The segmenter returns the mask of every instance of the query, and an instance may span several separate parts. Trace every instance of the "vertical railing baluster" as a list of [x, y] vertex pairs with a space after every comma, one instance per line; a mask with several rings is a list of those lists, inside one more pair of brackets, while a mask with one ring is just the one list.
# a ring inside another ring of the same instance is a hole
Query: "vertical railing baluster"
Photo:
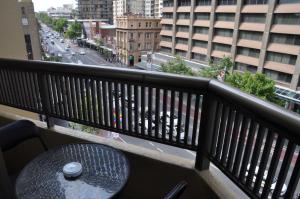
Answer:
[[175, 91], [173, 90], [171, 90], [171, 97], [170, 101], [171, 99], [170, 106], [170, 120], [169, 135], [169, 141], [172, 142], [173, 140], [174, 124], [174, 120], [175, 104]]
[[90, 83], [91, 89], [91, 93], [92, 103], [91, 103], [92, 105], [91, 106], [93, 114], [93, 120], [94, 124], [97, 124], [99, 119], [99, 117], [97, 113], [100, 113], [97, 110], [96, 99], [97, 93], [95, 87], [96, 82], [95, 81], [94, 79], [91, 79], [91, 85]]
[[106, 81], [102, 81], [102, 93], [103, 101], [104, 115], [104, 119], [103, 117], [104, 124], [105, 126], [109, 126], [108, 108], [107, 101], [107, 92], [106, 83], [107, 83]]
[[228, 122], [226, 126], [225, 133], [224, 131], [225, 137], [224, 142], [224, 146], [221, 159], [221, 162], [223, 166], [226, 166], [226, 161], [228, 157], [228, 152], [230, 140], [231, 140], [232, 130], [234, 123], [234, 121], [233, 123], [235, 114], [234, 110], [231, 108], [229, 108]]
[[163, 115], [162, 126], [162, 140], [164, 141], [166, 138], [166, 132], [167, 124], [166, 126], [167, 120], [167, 97], [168, 91], [165, 89], [163, 89], [163, 102], [162, 100], [163, 108], [163, 113], [162, 117]]
[[116, 120], [116, 127], [119, 131], [120, 127], [120, 121], [121, 123], [120, 114], [120, 98], [119, 85], [118, 83], [114, 83], [115, 89], [114, 87], [115, 93], [115, 104]]
[[148, 87], [148, 117], [147, 115], [148, 119], [148, 125], [146, 124], [144, 125], [147, 125], [148, 131], [148, 135], [151, 136], [152, 136], [152, 116], [153, 118], [152, 113], [152, 97], [153, 97], [152, 93], [153, 93], [152, 89], [153, 89], [152, 87]]
[[139, 131], [139, 124], [138, 126], [139, 120], [139, 94], [138, 89], [140, 88], [136, 85], [134, 85], [134, 108], [135, 106], [134, 111], [134, 125], [135, 123], [134, 127], [135, 131], [134, 129], [135, 133], [137, 133], [138, 135]]
[[80, 80], [78, 77], [74, 77], [74, 84], [75, 88], [76, 96], [77, 107], [78, 119], [82, 121], [84, 120], [83, 111], [83, 104], [81, 98]]
[[143, 86], [141, 86], [141, 135], [144, 136], [145, 134], [145, 87]]
[[132, 99], [132, 88], [130, 84], [127, 84], [127, 101], [128, 117], [128, 129], [129, 133], [132, 133], [132, 102], [133, 104]]
[[99, 118], [98, 117], [99, 121], [98, 123], [101, 125], [104, 125], [105, 124], [103, 120], [103, 103], [102, 99], [103, 100], [101, 83], [98, 79], [96, 82], [97, 98], [98, 103], [97, 106], [97, 110]]
[[88, 78], [86, 78], [85, 81], [86, 96], [87, 104], [86, 102], [87, 106], [88, 116], [89, 119], [87, 120], [91, 123], [95, 122], [94, 121], [93, 116], [93, 111], [91, 107], [92, 99], [91, 92], [90, 94], [91, 90], [91, 82], [92, 80]]
[[159, 128], [160, 114], [160, 89], [156, 87], [155, 90], [156, 90], [155, 99], [155, 138], [158, 138], [159, 137], [159, 133], [160, 127]]
[[109, 81], [108, 84], [108, 90], [109, 104], [109, 108], [110, 110], [108, 111], [110, 116], [110, 127], [114, 128], [115, 127], [114, 118], [114, 114], [115, 110], [114, 112], [113, 101], [112, 82]]
[[[185, 123], [184, 138], [184, 144], [187, 145], [188, 143], [189, 130], [190, 120], [191, 102], [191, 95], [189, 92], [187, 96], [186, 112]], [[181, 135], [180, 138], [181, 140]]]
[[178, 121], [176, 131], [176, 141], [178, 145], [180, 141], [181, 126], [182, 118], [182, 114], [183, 98], [183, 92], [181, 91], [180, 90], [179, 95], [178, 111]]
[[61, 76], [60, 79], [61, 88], [62, 100], [63, 105], [64, 109], [64, 113], [66, 120], [69, 116], [70, 118], [69, 113], [68, 106], [69, 104], [67, 96], [66, 84], [66, 80], [65, 76]]
[[80, 84], [80, 88], [81, 98], [83, 113], [83, 119], [86, 123], [88, 120], [88, 116], [87, 109], [86, 94], [87, 90], [86, 90], [84, 82], [85, 82], [85, 79], [81, 78], [79, 78]]
[[223, 145], [225, 134], [225, 130], [228, 118], [229, 107], [228, 107], [224, 104], [223, 103], [222, 111], [221, 122], [218, 134], [218, 140], [217, 144], [216, 157], [218, 161], [220, 161], [222, 153]]
[[126, 97], [125, 85], [123, 82], [121, 85], [121, 102], [122, 106], [121, 104], [122, 110], [122, 129], [124, 133], [126, 130], [127, 123], [126, 110], [126, 106], [125, 95]]
[[193, 148], [196, 148], [196, 140], [198, 127], [198, 123], [199, 117], [198, 118], [199, 112], [200, 96], [199, 94], [196, 94], [196, 98], [194, 110], [194, 115], [193, 119], [194, 117], [193, 123], [192, 138], [191, 144]]

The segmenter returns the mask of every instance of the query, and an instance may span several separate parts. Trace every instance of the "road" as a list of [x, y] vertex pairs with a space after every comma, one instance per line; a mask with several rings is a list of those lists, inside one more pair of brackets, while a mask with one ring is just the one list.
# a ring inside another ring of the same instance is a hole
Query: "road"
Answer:
[[[97, 51], [88, 48], [84, 48], [80, 47], [76, 44], [71, 42], [70, 40], [64, 39], [63, 44], [61, 41], [62, 37], [56, 38], [57, 33], [46, 26], [42, 24], [42, 31], [43, 29], [42, 35], [44, 43], [44, 49], [46, 49], [47, 53], [56, 55], [61, 55], [62, 59], [62, 62], [69, 63], [81, 64], [96, 65], [100, 66], [123, 67], [119, 64], [113, 63], [107, 61], [102, 57], [101, 57]], [[118, 135], [119, 139], [124, 142], [144, 147], [150, 149], [166, 153], [183, 157], [189, 159], [195, 159], [195, 152], [170, 146], [140, 139], [129, 136], [123, 135]], [[108, 132], [101, 135], [110, 138], [111, 136], [109, 132]], [[47, 34], [48, 35], [52, 33], [55, 35], [54, 39], [50, 37], [46, 38]], [[79, 52], [85, 52], [84, 56]], [[51, 39], [55, 43], [51, 44]], [[68, 45], [71, 48], [67, 48]]]

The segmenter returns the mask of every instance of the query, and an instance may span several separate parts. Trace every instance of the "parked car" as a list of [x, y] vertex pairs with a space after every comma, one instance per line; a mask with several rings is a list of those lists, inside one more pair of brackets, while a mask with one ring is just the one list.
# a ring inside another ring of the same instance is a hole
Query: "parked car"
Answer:
[[64, 39], [60, 39], [60, 43], [64, 43]]
[[80, 51], [80, 55], [85, 55], [85, 51]]

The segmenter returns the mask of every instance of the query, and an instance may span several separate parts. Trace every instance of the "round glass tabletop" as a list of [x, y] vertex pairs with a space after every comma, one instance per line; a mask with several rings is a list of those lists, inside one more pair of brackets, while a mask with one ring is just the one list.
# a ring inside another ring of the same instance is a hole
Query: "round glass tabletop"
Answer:
[[[124, 154], [120, 151], [111, 147], [99, 144], [71, 144], [59, 146], [43, 153], [30, 162], [22, 171], [18, 177], [16, 183], [16, 194], [17, 198], [24, 199], [44, 198], [51, 199], [78, 199], [89, 198], [87, 199], [111, 198], [121, 190], [127, 182], [129, 175], [129, 164], [127, 159]], [[70, 179], [64, 177], [63, 167], [70, 162], [79, 162], [82, 166], [82, 173], [78, 177]]]

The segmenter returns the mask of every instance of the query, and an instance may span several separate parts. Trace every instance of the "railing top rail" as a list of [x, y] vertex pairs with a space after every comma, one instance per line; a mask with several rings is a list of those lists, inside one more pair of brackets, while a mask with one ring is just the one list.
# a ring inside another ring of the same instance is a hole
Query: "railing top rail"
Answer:
[[[254, 96], [240, 91], [228, 85], [222, 83], [215, 80], [210, 80], [208, 90], [218, 95], [227, 100], [235, 103], [238, 107], [243, 107], [250, 112], [254, 114], [259, 118], [265, 121], [274, 126], [275, 129], [288, 130], [288, 132], [285, 131], [283, 132], [290, 133], [293, 138], [300, 138], [300, 116], [294, 112], [288, 111], [281, 107], [258, 98]], [[299, 141], [300, 139], [296, 139]]]
[[85, 75], [102, 78], [118, 80], [123, 81], [138, 83], [151, 86], [152, 85], [160, 85], [166, 87], [191, 90], [203, 91], [207, 90], [209, 79], [205, 78], [199, 78], [184, 76], [173, 74], [168, 74], [159, 72], [151, 71], [146, 71], [134, 69], [111, 67], [100, 66], [86, 65], [81, 65], [65, 63], [50, 62], [38, 61], [26, 61], [22, 60], [6, 59], [0, 58], [1, 67], [14, 68], [54, 73], [65, 73], [72, 74]]

